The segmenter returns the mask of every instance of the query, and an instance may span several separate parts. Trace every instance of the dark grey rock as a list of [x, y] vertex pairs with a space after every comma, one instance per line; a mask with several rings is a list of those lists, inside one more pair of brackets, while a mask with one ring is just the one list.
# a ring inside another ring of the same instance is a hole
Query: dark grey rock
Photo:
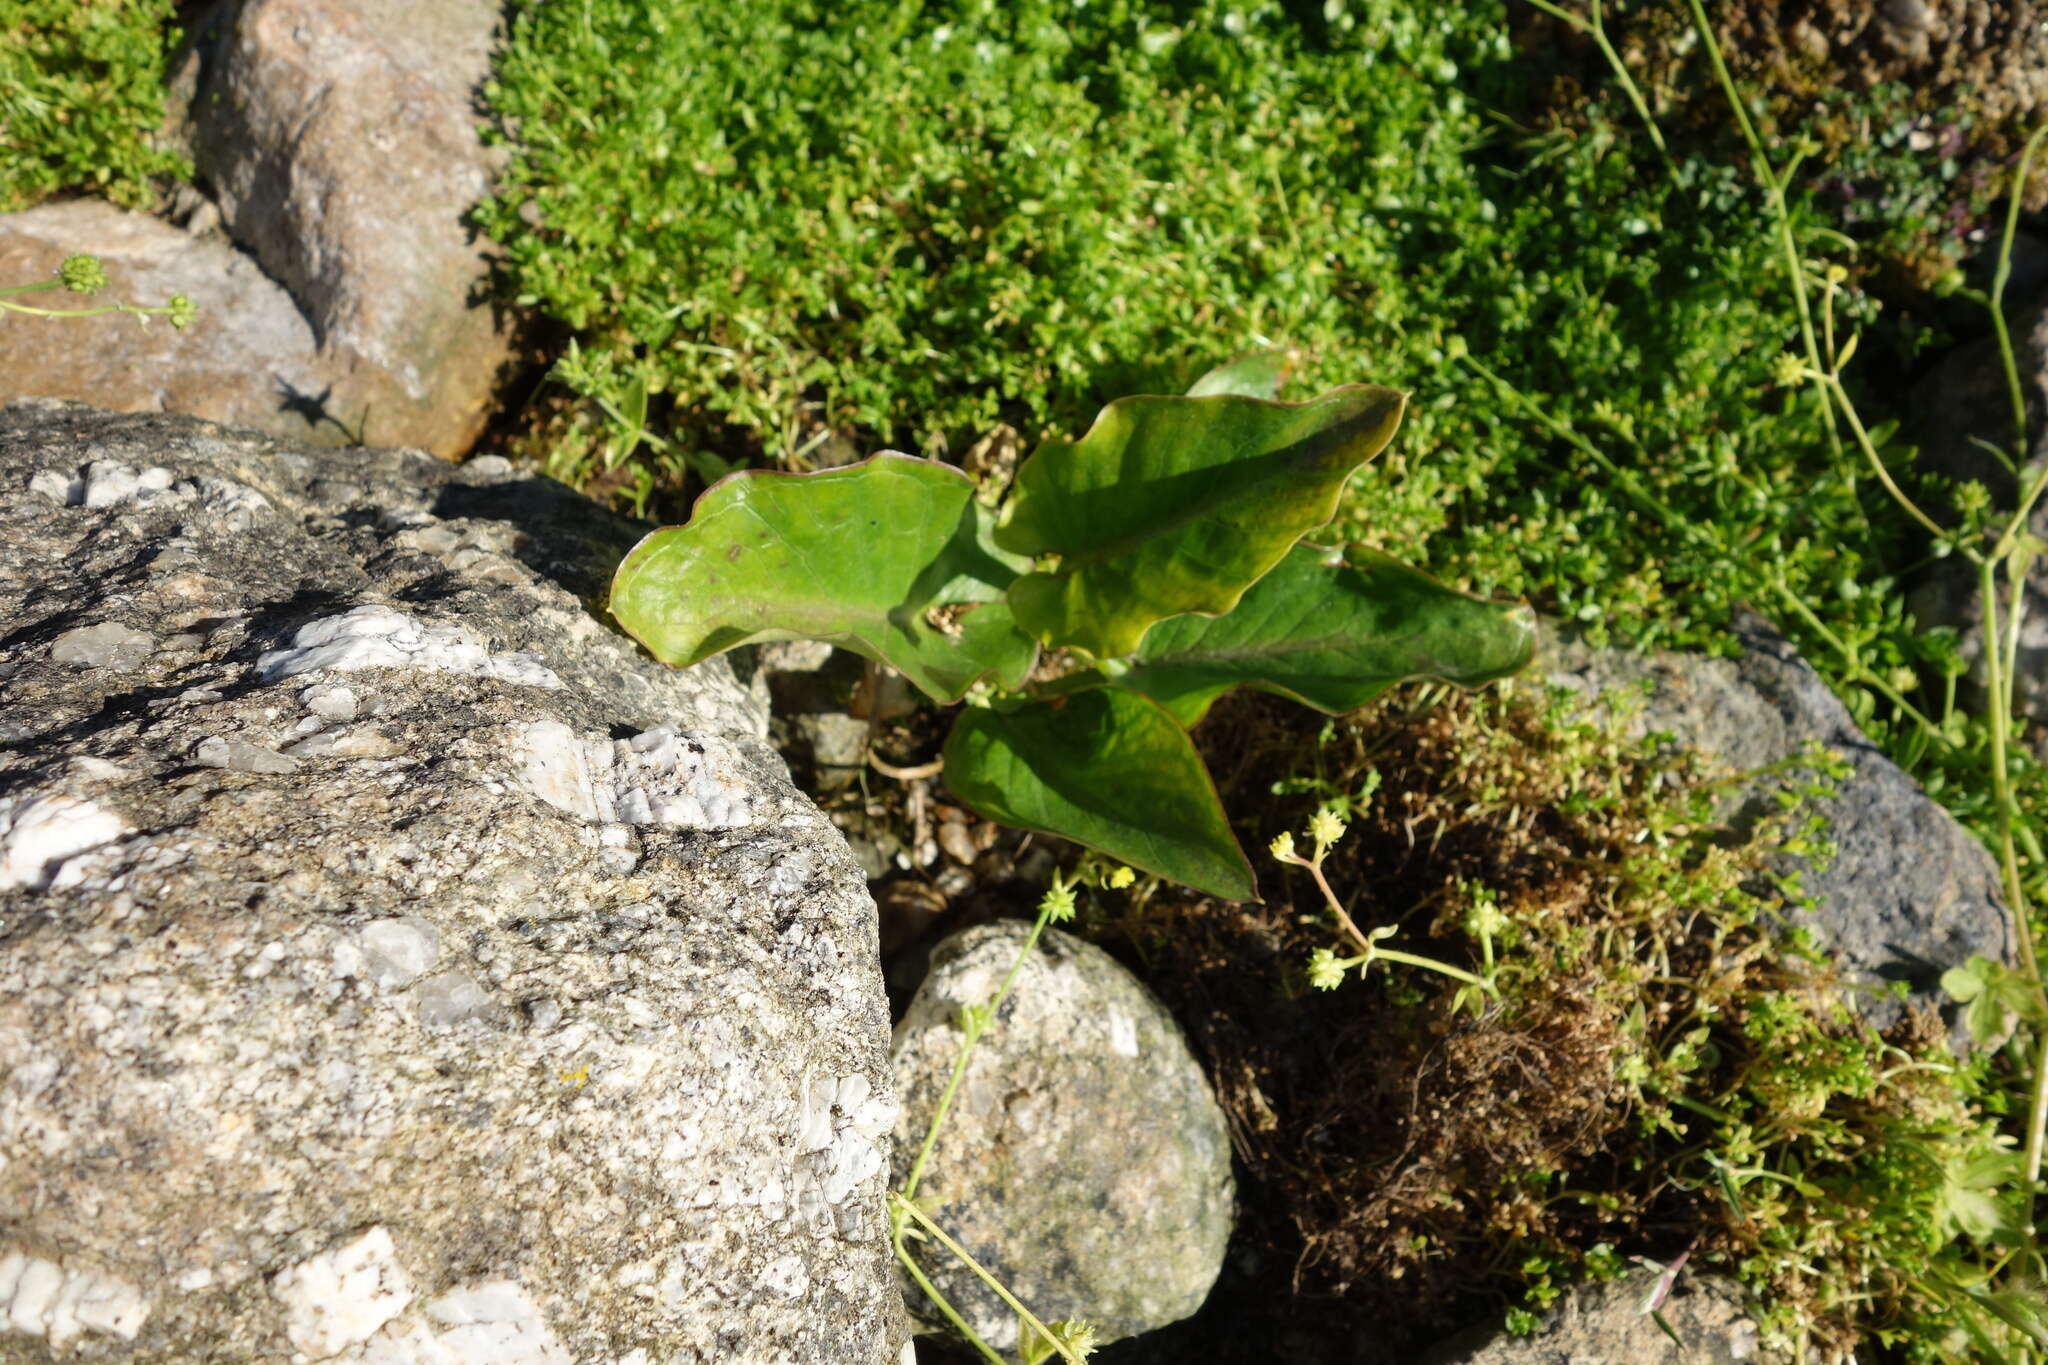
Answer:
[[[1141, 984], [1098, 947], [1050, 930], [1025, 965], [999, 1016], [979, 1043], [917, 1194], [940, 1201], [935, 1218], [1042, 1320], [1086, 1318], [1105, 1343], [1178, 1321], [1201, 1306], [1220, 1268], [1234, 1218], [1231, 1150], [1222, 1113], [1170, 1014]], [[991, 1000], [1029, 931], [1024, 922], [1003, 921], [958, 933], [935, 948], [930, 972], [896, 1031], [894, 1067], [903, 1116], [897, 1131], [896, 1180], [903, 1183], [960, 1048], [959, 1010]], [[956, 1262], [935, 1247], [919, 1257], [921, 1265], [977, 1332], [1000, 1351], [1015, 1348], [1016, 1316]], [[913, 1312], [933, 1316], [916, 1287], [905, 1281]]]
[[1767, 1365], [1781, 1357], [1763, 1349], [1740, 1287], [1724, 1279], [1681, 1276], [1659, 1311], [1680, 1341], [1675, 1343], [1640, 1307], [1657, 1280], [1655, 1271], [1639, 1271], [1621, 1280], [1578, 1287], [1570, 1292], [1534, 1333], [1518, 1337], [1502, 1331], [1466, 1333], [1426, 1353], [1418, 1365], [1738, 1365]]
[[[1662, 652], [1649, 656], [1593, 648], [1553, 632], [1539, 655], [1550, 681], [1593, 696], [1641, 697], [1627, 727], [1636, 735], [1667, 731], [1729, 773], [1743, 773], [1796, 757], [1813, 740], [1847, 760], [1852, 771], [1833, 796], [1813, 806], [1827, 820], [1835, 854], [1824, 868], [1787, 854], [1782, 864], [1817, 901], [1809, 921], [1840, 965], [1859, 1013], [1881, 1028], [1898, 1019], [1901, 1006], [1881, 987], [1902, 980], [1915, 1000], [1941, 1009], [1953, 1024], [1957, 1010], [1938, 986], [1941, 972], [1976, 955], [2009, 962], [2015, 947], [2010, 917], [2002, 902], [1996, 865], [1988, 852], [1863, 735], [1823, 681], [1767, 622], [1749, 615], [1734, 624], [1745, 651], [1733, 660]], [[1751, 811], [1769, 801], [1770, 782], [1744, 788]]]
[[[2017, 433], [2008, 383], [1994, 337], [1986, 337], [1951, 351], [1914, 387], [1910, 408], [1917, 416], [1903, 434], [1918, 449], [1914, 470], [1956, 480], [1978, 480], [1990, 491], [1994, 506], [2017, 506], [2018, 479], [1980, 444], [1986, 442], [2010, 453]], [[2008, 325], [2028, 415], [2027, 465], [2035, 468], [2048, 454], [2048, 428], [2041, 419], [2048, 406], [2048, 298], [2040, 298], [2016, 311]], [[2025, 296], [2014, 290], [2008, 302]]]
[[[1962, 706], [1981, 715], [1988, 702], [1988, 672], [1984, 650], [1983, 609], [1979, 574], [1966, 560], [1953, 555], [1933, 565], [1908, 594], [1908, 605], [1918, 625], [1925, 629], [1948, 628], [1955, 630], [1958, 650], [1967, 670], [1958, 681], [1957, 700]], [[2025, 580], [2013, 681], [2013, 705], [2018, 716], [2035, 727], [2036, 751], [2048, 757], [2048, 566], [2036, 561]], [[2048, 536], [2048, 506], [2032, 515], [2029, 526], [2035, 536]], [[2008, 627], [2004, 617], [2009, 588], [2002, 572], [1997, 576], [2002, 630]]]
[[[720, 661], [680, 673], [657, 666], [590, 610], [635, 526], [501, 462], [455, 467], [406, 451], [319, 451], [185, 419], [30, 403], [0, 410], [0, 1053], [0, 1358], [23, 1365], [321, 1360], [358, 1365], [643, 1365], [687, 1361], [897, 1363], [908, 1337], [881, 1208], [893, 1124], [874, 910], [843, 840], [792, 787], [765, 738], [764, 702]], [[122, 670], [53, 657], [53, 645], [110, 622], [163, 643]]]

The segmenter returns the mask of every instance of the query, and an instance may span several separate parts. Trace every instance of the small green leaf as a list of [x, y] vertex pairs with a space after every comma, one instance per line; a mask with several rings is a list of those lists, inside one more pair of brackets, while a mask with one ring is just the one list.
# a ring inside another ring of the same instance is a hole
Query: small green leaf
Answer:
[[1008, 713], [971, 708], [960, 716], [944, 750], [945, 781], [956, 797], [989, 819], [1070, 839], [1129, 864], [1181, 882], [1212, 895], [1242, 901], [1256, 896], [1252, 870], [1230, 829], [1210, 777], [1186, 732], [1159, 705], [1131, 693], [1100, 690], [1026, 704]]
[[[684, 667], [746, 642], [800, 638], [825, 640], [894, 667], [932, 698], [951, 702], [986, 675], [1018, 687], [1036, 662], [1037, 645], [1016, 626], [1001, 595], [1025, 563], [993, 547], [991, 514], [974, 499], [974, 484], [959, 470], [934, 462], [886, 452], [849, 467], [802, 475], [752, 470], [723, 480], [702, 494], [687, 525], [656, 530], [623, 560], [613, 583], [611, 609], [622, 625], [667, 664]], [[934, 607], [953, 607], [952, 620], [933, 621]]]
[[1290, 349], [1269, 349], [1240, 356], [1206, 373], [1189, 388], [1186, 397], [1233, 395], [1275, 401], [1298, 362], [1298, 353]]
[[1332, 551], [1303, 543], [1245, 593], [1235, 610], [1222, 617], [1183, 616], [1155, 624], [1117, 685], [1157, 699], [1186, 726], [1197, 722], [1216, 698], [1237, 685], [1254, 685], [1334, 715], [1364, 705], [1396, 682], [1416, 676], [1436, 676], [1469, 687], [1511, 674], [1527, 664], [1534, 652], [1534, 620], [1527, 608], [1470, 597], [1384, 555], [1357, 546]]
[[1008, 595], [1020, 626], [1048, 644], [1074, 647], [1103, 658], [1131, 654], [1155, 621], [1189, 612], [1224, 613], [1306, 533], [1330, 520], [1345, 479], [1392, 439], [1406, 398], [1395, 390], [1359, 385], [1340, 388], [1308, 403], [1286, 404], [1236, 396], [1125, 398], [1107, 406], [1082, 441], [1047, 440], [1022, 467], [994, 539], [1003, 549], [1029, 556], [1058, 555], [1058, 565], [1017, 579]]
[[1979, 959], [1973, 958], [1968, 965], [1953, 967], [1943, 973], [1939, 981], [1943, 989], [1954, 1001], [1965, 1003], [1972, 1001], [1984, 991], [1984, 980], [1974, 969]]
[[1987, 1044], [2004, 1032], [2010, 1022], [2010, 1013], [1994, 993], [1986, 991], [1967, 1004], [1964, 1011], [1964, 1021], [1973, 1041], [1979, 1044]]

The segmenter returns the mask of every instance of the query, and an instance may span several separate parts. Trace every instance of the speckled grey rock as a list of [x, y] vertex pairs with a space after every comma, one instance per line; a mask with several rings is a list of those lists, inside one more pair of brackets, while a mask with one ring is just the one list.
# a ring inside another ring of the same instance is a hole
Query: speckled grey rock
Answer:
[[1502, 1331], [1466, 1333], [1426, 1353], [1418, 1365], [1764, 1365], [1782, 1358], [1763, 1349], [1756, 1326], [1748, 1316], [1741, 1288], [1724, 1279], [1682, 1275], [1659, 1311], [1683, 1344], [1673, 1342], [1640, 1307], [1655, 1283], [1654, 1271], [1638, 1271], [1621, 1280], [1584, 1286], [1571, 1291], [1533, 1334], [1518, 1337]]
[[841, 838], [797, 792], [764, 742], [763, 701], [721, 662], [677, 674], [653, 664], [585, 607], [635, 528], [497, 458], [452, 467], [411, 452], [310, 450], [185, 419], [39, 404], [0, 409], [0, 1065], [0, 1359], [18, 1365], [63, 1361], [520, 1365], [898, 1361], [907, 1333], [880, 1209], [894, 1109], [873, 907]]
[[[1541, 653], [1548, 681], [1586, 693], [1628, 699], [1631, 733], [1670, 732], [1725, 771], [1747, 772], [1797, 755], [1808, 741], [1818, 741], [1847, 760], [1853, 770], [1833, 797], [1813, 806], [1827, 819], [1836, 854], [1823, 870], [1788, 854], [1782, 863], [1818, 901], [1809, 920], [1857, 989], [1850, 998], [1864, 1017], [1881, 1027], [1899, 1018], [1900, 1005], [1877, 987], [1892, 981], [1906, 981], [1914, 999], [1941, 1009], [1954, 1023], [1956, 1008], [1939, 988], [1940, 973], [1975, 954], [2006, 961], [2014, 950], [2010, 919], [1999, 894], [1997, 869], [1988, 852], [1862, 734], [1838, 699], [1781, 635], [1760, 618], [1745, 616], [1734, 624], [1746, 650], [1734, 660], [1663, 652], [1648, 657], [1592, 647], [1548, 629]], [[1737, 824], [1769, 796], [1753, 785], [1730, 813]]]
[[[942, 1201], [935, 1218], [1041, 1319], [1085, 1318], [1105, 1343], [1180, 1320], [1201, 1306], [1221, 1266], [1234, 1215], [1231, 1151], [1222, 1115], [1179, 1030], [1161, 1004], [1105, 952], [1071, 936], [1048, 930], [975, 1053], [917, 1194]], [[1024, 922], [1003, 921], [958, 933], [935, 948], [930, 972], [896, 1031], [894, 1063], [902, 1116], [897, 1132], [897, 1182], [904, 1179], [960, 1048], [959, 1010], [991, 999], [1029, 932]], [[931, 1250], [920, 1263], [981, 1335], [1000, 1350], [1015, 1346], [1016, 1316], [943, 1251]], [[929, 1313], [917, 1289], [905, 1282], [914, 1312]]]

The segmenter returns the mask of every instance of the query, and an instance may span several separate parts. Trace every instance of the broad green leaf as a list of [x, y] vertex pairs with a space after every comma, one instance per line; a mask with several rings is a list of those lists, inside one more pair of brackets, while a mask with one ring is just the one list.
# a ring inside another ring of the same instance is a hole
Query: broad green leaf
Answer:
[[1256, 896], [1252, 871], [1231, 831], [1210, 777], [1186, 732], [1160, 706], [1134, 694], [1099, 690], [1024, 705], [1007, 713], [971, 707], [960, 716], [944, 750], [945, 780], [953, 795], [986, 817], [1005, 824], [1052, 833], [1216, 896], [1242, 900]]
[[1222, 617], [1182, 616], [1155, 624], [1117, 685], [1155, 698], [1187, 726], [1197, 722], [1216, 698], [1239, 684], [1259, 687], [1335, 715], [1362, 706], [1400, 680], [1429, 675], [1471, 687], [1513, 673], [1528, 663], [1534, 650], [1534, 620], [1527, 608], [1470, 597], [1390, 558], [1360, 547], [1329, 551], [1303, 543], [1245, 593], [1235, 610]]
[[1944, 972], [1939, 983], [1954, 1001], [1966, 1003], [1976, 999], [1984, 990], [1984, 979], [1975, 968], [1981, 959], [1973, 958], [1968, 965], [1953, 967]]
[[2010, 1013], [1994, 992], [1987, 991], [1968, 1003], [1963, 1012], [1964, 1023], [1973, 1041], [1979, 1044], [1988, 1044], [2005, 1032], [2011, 1023]]
[[1059, 555], [1058, 565], [1025, 575], [1010, 586], [1009, 599], [1020, 626], [1047, 644], [1074, 647], [1103, 658], [1131, 654], [1155, 621], [1189, 612], [1224, 613], [1306, 533], [1330, 520], [1345, 478], [1384, 447], [1398, 425], [1406, 398], [1394, 390], [1362, 385], [1342, 387], [1306, 404], [1286, 404], [1236, 396], [1125, 398], [1107, 406], [1081, 441], [1049, 440], [1023, 465], [994, 540], [1018, 555]]
[[952, 701], [985, 675], [1018, 687], [1036, 662], [1037, 646], [1015, 623], [1001, 595], [1026, 563], [995, 548], [990, 538], [993, 516], [974, 499], [974, 483], [957, 469], [934, 462], [886, 452], [849, 467], [802, 475], [754, 470], [723, 480], [702, 494], [687, 525], [654, 531], [625, 558], [614, 579], [610, 608], [622, 625], [666, 663], [683, 667], [747, 642], [801, 638], [825, 640], [896, 668], [915, 685], [939, 701]]
[[1292, 349], [1269, 349], [1240, 356], [1206, 373], [1187, 390], [1187, 397], [1233, 395], [1269, 400], [1276, 400], [1299, 359]]

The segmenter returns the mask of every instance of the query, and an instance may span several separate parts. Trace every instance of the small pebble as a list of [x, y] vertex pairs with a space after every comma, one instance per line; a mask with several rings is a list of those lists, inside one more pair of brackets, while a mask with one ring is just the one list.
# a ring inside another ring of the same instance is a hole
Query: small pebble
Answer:
[[364, 925], [356, 932], [356, 940], [361, 950], [365, 974], [380, 989], [398, 989], [410, 984], [428, 971], [438, 956], [439, 934], [433, 925], [422, 918], [408, 916], [375, 921]]
[[431, 1026], [449, 1026], [490, 1014], [494, 1007], [490, 996], [473, 978], [459, 971], [448, 971], [424, 980], [415, 989], [416, 1008], [421, 1021]]
[[968, 865], [973, 862], [978, 852], [973, 835], [963, 822], [947, 821], [938, 826], [936, 839], [949, 857], [959, 864]]
[[115, 782], [125, 782], [136, 776], [132, 769], [103, 759], [91, 756], [80, 756], [70, 760], [69, 771], [77, 777], [88, 780]]
[[30, 490], [62, 506], [76, 506], [83, 498], [83, 480], [75, 475], [69, 475], [53, 470], [43, 470], [32, 476], [29, 485]]

